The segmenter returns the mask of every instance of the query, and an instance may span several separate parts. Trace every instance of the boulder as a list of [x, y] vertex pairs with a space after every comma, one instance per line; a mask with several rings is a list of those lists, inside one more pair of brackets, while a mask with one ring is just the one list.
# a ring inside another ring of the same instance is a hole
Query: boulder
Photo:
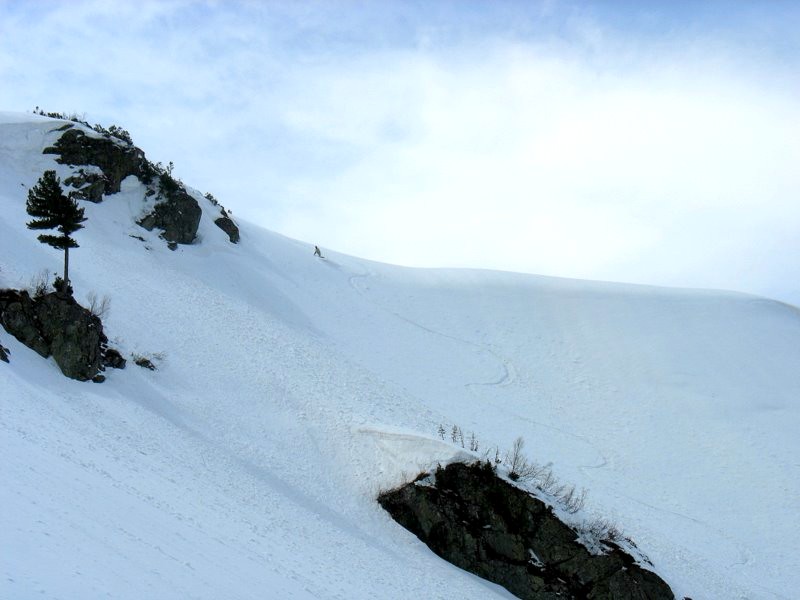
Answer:
[[144, 356], [138, 355], [133, 355], [134, 363], [138, 366], [153, 371], [157, 370], [156, 367], [150, 359]]
[[221, 217], [215, 219], [214, 223], [228, 235], [230, 242], [236, 244], [240, 238], [240, 233], [238, 227], [223, 208], [221, 211]]
[[175, 191], [170, 191], [162, 201], [155, 205], [153, 211], [137, 223], [149, 231], [155, 228], [162, 229], [161, 237], [169, 243], [178, 244], [190, 244], [195, 240], [202, 213], [197, 201], [182, 188], [179, 188]]
[[101, 369], [101, 344], [105, 339], [100, 319], [75, 301], [73, 297], [50, 292], [37, 301], [37, 314], [42, 336], [50, 342], [50, 352], [63, 373], [68, 377], [80, 380], [91, 380]]
[[674, 596], [668, 585], [654, 573], [642, 567], [616, 544], [609, 541], [606, 554], [592, 554], [578, 540], [579, 535], [572, 527], [561, 521], [543, 501], [500, 478], [489, 463], [462, 464], [455, 463], [408, 484], [380, 495], [378, 501], [399, 523], [416, 535], [437, 554], [455, 565], [504, 587], [519, 598], [534, 600], [562, 598], [585, 598], [595, 600], [673, 600]]
[[106, 367], [118, 369], [124, 369], [126, 366], [126, 359], [122, 356], [120, 352], [112, 348], [108, 348], [104, 346], [103, 349], [103, 366]]
[[100, 319], [85, 308], [79, 305], [72, 296], [53, 292], [32, 299], [26, 291], [2, 290], [0, 294], [0, 322], [9, 334], [44, 357], [52, 356], [64, 375], [82, 381], [93, 380], [103, 368], [103, 346], [107, 341]]

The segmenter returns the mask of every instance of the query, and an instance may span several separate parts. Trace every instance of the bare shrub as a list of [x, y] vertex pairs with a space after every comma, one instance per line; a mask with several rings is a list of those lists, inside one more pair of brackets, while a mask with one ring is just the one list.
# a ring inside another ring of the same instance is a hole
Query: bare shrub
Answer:
[[[464, 432], [458, 425], [454, 424], [449, 430], [449, 436], [452, 443], [460, 446], [465, 449], [469, 449], [472, 453], [477, 453], [480, 447], [479, 440], [474, 432], [470, 432], [469, 437], [465, 436]], [[445, 440], [448, 431], [443, 424], [440, 424], [437, 429], [437, 434], [441, 440]], [[485, 455], [488, 461], [488, 449]]]
[[509, 470], [509, 478], [513, 481], [519, 481], [524, 482], [534, 479], [538, 470], [538, 466], [534, 463], [529, 462], [523, 452], [524, 445], [524, 441], [522, 437], [518, 437], [514, 442], [510, 451], [506, 453], [505, 462]]
[[39, 298], [43, 296], [48, 292], [50, 285], [50, 273], [46, 270], [42, 270], [31, 278], [27, 289], [30, 295], [35, 298]]
[[[531, 483], [539, 491], [549, 496], [554, 504], [559, 505], [569, 514], [576, 514], [584, 508], [588, 493], [586, 489], [562, 483], [554, 474], [550, 463], [543, 465], [528, 459], [524, 453], [524, 440], [521, 436], [514, 441], [511, 449], [502, 455], [498, 447], [487, 447], [483, 452], [483, 458], [487, 464], [491, 465], [495, 468], [504, 462], [508, 470], [508, 476], [512, 481], [522, 483]], [[462, 448], [467, 448], [474, 453], [478, 453], [479, 443], [473, 431], [467, 439], [459, 425], [453, 425], [449, 430], [449, 436], [452, 444], [460, 444]], [[441, 423], [437, 430], [437, 435], [444, 441], [448, 431]], [[611, 526], [610, 534], [615, 535], [616, 530]], [[610, 533], [604, 530], [604, 536]]]
[[605, 541], [619, 542], [625, 538], [620, 530], [615, 523], [607, 519], [601, 518], [596, 518], [589, 520], [583, 521], [577, 528], [579, 532], [592, 541], [598, 543]]
[[111, 300], [109, 296], [105, 295], [101, 298], [98, 298], [97, 294], [92, 291], [87, 295], [88, 305], [89, 303], [88, 309], [93, 315], [101, 319], [109, 313], [110, 309]]
[[559, 485], [558, 478], [553, 474], [552, 470], [549, 466], [541, 469], [536, 477], [536, 485], [540, 490], [549, 494], [554, 494], [557, 490]]
[[573, 484], [569, 486], [563, 486], [558, 496], [563, 508], [570, 514], [574, 514], [580, 511], [584, 506], [587, 494], [586, 488], [582, 488], [578, 492]]

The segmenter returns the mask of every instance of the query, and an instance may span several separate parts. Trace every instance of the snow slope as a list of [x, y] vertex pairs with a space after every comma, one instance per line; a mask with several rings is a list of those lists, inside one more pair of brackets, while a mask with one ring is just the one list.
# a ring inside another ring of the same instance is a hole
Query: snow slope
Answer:
[[[603, 284], [488, 271], [406, 269], [327, 252], [326, 261], [314, 258], [313, 247], [241, 222], [242, 243], [233, 246], [208, 217], [217, 209], [204, 201], [199, 243], [170, 252], [163, 241], [133, 223], [143, 210], [141, 184], [131, 177], [100, 205], [86, 203], [87, 227], [76, 234], [81, 247], [70, 254], [73, 285], [80, 300], [90, 291], [112, 297], [105, 330], [122, 353], [152, 356], [160, 370], [109, 371], [105, 384], [76, 383], [0, 329], [0, 341], [11, 350], [11, 364], [0, 364], [0, 598], [505, 598], [507, 592], [445, 563], [389, 518], [374, 500], [377, 492], [461, 451], [435, 436], [439, 423], [475, 432], [482, 444], [506, 447], [521, 434], [531, 457], [551, 463], [561, 479], [589, 488], [588, 513], [612, 518], [646, 553], [677, 594], [700, 598], [794, 598], [800, 585], [800, 441], [800, 315], [795, 307], [741, 294]], [[55, 140], [60, 121], [0, 112], [0, 287], [23, 287], [41, 269], [60, 270], [61, 254], [40, 244], [24, 224], [26, 191], [48, 167], [65, 176], [71, 171], [40, 151]]]

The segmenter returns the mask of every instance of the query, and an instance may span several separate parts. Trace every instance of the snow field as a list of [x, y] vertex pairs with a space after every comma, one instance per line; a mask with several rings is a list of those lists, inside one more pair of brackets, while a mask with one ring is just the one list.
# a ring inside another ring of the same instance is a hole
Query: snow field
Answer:
[[[87, 226], [75, 235], [81, 245], [70, 257], [77, 298], [91, 291], [112, 298], [105, 331], [123, 354], [164, 355], [155, 373], [130, 365], [100, 385], [66, 381], [57, 368], [0, 331], [0, 341], [12, 350], [10, 365], [0, 364], [0, 478], [11, 483], [0, 490], [0, 598], [160, 597], [167, 598], [508, 598], [507, 593], [439, 560], [373, 502], [377, 493], [460, 451], [435, 437], [438, 424], [475, 432], [482, 445], [506, 448], [521, 434], [531, 459], [551, 463], [560, 479], [589, 489], [587, 513], [613, 518], [636, 542], [679, 595], [706, 598], [791, 598], [800, 583], [796, 518], [800, 505], [800, 405], [800, 320], [797, 309], [765, 299], [725, 292], [660, 289], [481, 271], [403, 269], [324, 251], [326, 261], [313, 258], [313, 247], [240, 222], [242, 241], [234, 247], [212, 221], [218, 210], [196, 193], [204, 214], [197, 244], [169, 251], [156, 234], [134, 225], [144, 210], [142, 185], [129, 177], [120, 193], [86, 206]], [[42, 268], [59, 271], [62, 258], [25, 229], [25, 194], [46, 167], [70, 173], [40, 150], [54, 141], [53, 120], [2, 113], [0, 122], [0, 286], [22, 287]]]

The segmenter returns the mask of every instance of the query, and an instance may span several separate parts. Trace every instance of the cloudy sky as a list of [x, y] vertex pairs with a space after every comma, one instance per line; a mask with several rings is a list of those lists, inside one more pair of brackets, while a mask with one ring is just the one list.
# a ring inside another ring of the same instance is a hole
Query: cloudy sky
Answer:
[[579, 278], [740, 290], [800, 303], [800, 2], [774, 1], [468, 1], [188, 2], [0, 0], [0, 110], [30, 111], [36, 104], [47, 110], [78, 113], [93, 123], [123, 125], [153, 161], [175, 161], [175, 173], [192, 187], [211, 192], [237, 216], [320, 246], [380, 261], [417, 266], [483, 267]]

